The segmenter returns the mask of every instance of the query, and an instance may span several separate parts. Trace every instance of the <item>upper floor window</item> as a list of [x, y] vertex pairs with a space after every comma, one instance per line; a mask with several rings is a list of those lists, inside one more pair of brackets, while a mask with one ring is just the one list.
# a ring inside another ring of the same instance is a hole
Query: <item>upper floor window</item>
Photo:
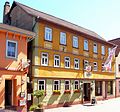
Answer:
[[97, 62], [92, 63], [94, 64], [93, 70], [96, 71], [97, 71], [98, 65], [97, 67]]
[[58, 80], [54, 80], [53, 86], [53, 90], [60, 90], [60, 81]]
[[45, 27], [45, 40], [50, 41], [52, 41], [52, 29], [47, 27]]
[[41, 65], [46, 66], [48, 66], [48, 53], [42, 53], [41, 60]]
[[60, 32], [60, 44], [66, 45], [66, 33], [62, 32]]
[[110, 54], [111, 48], [108, 48], [108, 56]]
[[84, 40], [84, 50], [88, 50], [88, 40]]
[[54, 55], [54, 67], [60, 67], [60, 56], [58, 55]]
[[78, 37], [74, 36], [73, 37], [73, 47], [78, 48]]
[[96, 53], [97, 53], [97, 43], [94, 43], [93, 46], [93, 52]]
[[65, 68], [70, 68], [70, 58], [69, 57], [65, 57]]
[[65, 80], [65, 90], [70, 90], [70, 80]]
[[79, 69], [79, 59], [75, 58], [74, 61], [74, 67], [75, 69]]
[[45, 90], [45, 80], [38, 80], [38, 90]]
[[86, 70], [87, 65], [88, 67], [89, 62], [86, 60], [84, 60], [84, 70]]
[[102, 71], [105, 71], [104, 63], [102, 63]]
[[79, 89], [79, 81], [77, 80], [74, 81], [75, 88], [73, 89]]
[[6, 57], [13, 58], [17, 58], [17, 42], [15, 41], [7, 40], [6, 47]]
[[101, 51], [102, 55], [105, 55], [105, 46], [101, 46]]

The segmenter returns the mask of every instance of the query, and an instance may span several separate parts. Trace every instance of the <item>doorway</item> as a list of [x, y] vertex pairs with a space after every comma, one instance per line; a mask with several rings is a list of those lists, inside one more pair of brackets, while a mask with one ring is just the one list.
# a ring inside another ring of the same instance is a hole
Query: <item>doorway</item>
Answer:
[[84, 101], [90, 101], [90, 83], [84, 83]]
[[13, 106], [12, 105], [12, 80], [5, 80], [5, 107]]

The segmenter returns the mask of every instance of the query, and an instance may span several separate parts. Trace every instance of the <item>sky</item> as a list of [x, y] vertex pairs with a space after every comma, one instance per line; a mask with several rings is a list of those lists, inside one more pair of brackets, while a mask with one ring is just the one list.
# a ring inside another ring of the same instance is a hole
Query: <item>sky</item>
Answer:
[[[120, 0], [16, 0], [16, 1], [33, 8], [46, 13], [57, 17], [68, 21], [85, 28], [95, 32], [99, 35], [108, 40], [114, 39], [120, 37]], [[4, 4], [7, 1], [5, 0], [0, 0], [0, 23], [2, 23], [3, 10]], [[10, 5], [12, 5], [13, 1], [14, 0], [6, 0], [10, 2]]]

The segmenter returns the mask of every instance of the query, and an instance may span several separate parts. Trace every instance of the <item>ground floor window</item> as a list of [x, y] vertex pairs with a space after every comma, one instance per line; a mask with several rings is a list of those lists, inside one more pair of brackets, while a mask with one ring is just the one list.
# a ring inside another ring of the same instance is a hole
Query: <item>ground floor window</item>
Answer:
[[102, 94], [102, 81], [96, 81], [95, 84], [95, 95], [97, 96], [101, 96]]
[[113, 94], [113, 81], [108, 81], [107, 84], [107, 94], [109, 95]]

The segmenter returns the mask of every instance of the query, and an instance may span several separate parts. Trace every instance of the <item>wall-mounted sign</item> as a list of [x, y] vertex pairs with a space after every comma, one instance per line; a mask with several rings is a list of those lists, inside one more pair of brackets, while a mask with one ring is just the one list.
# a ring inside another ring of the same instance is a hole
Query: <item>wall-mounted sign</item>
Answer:
[[84, 78], [88, 78], [93, 74], [91, 72], [84, 72]]
[[26, 100], [24, 98], [23, 100], [19, 100], [19, 106], [25, 106], [26, 104]]
[[31, 99], [31, 94], [29, 92], [27, 95], [27, 100], [30, 101]]

